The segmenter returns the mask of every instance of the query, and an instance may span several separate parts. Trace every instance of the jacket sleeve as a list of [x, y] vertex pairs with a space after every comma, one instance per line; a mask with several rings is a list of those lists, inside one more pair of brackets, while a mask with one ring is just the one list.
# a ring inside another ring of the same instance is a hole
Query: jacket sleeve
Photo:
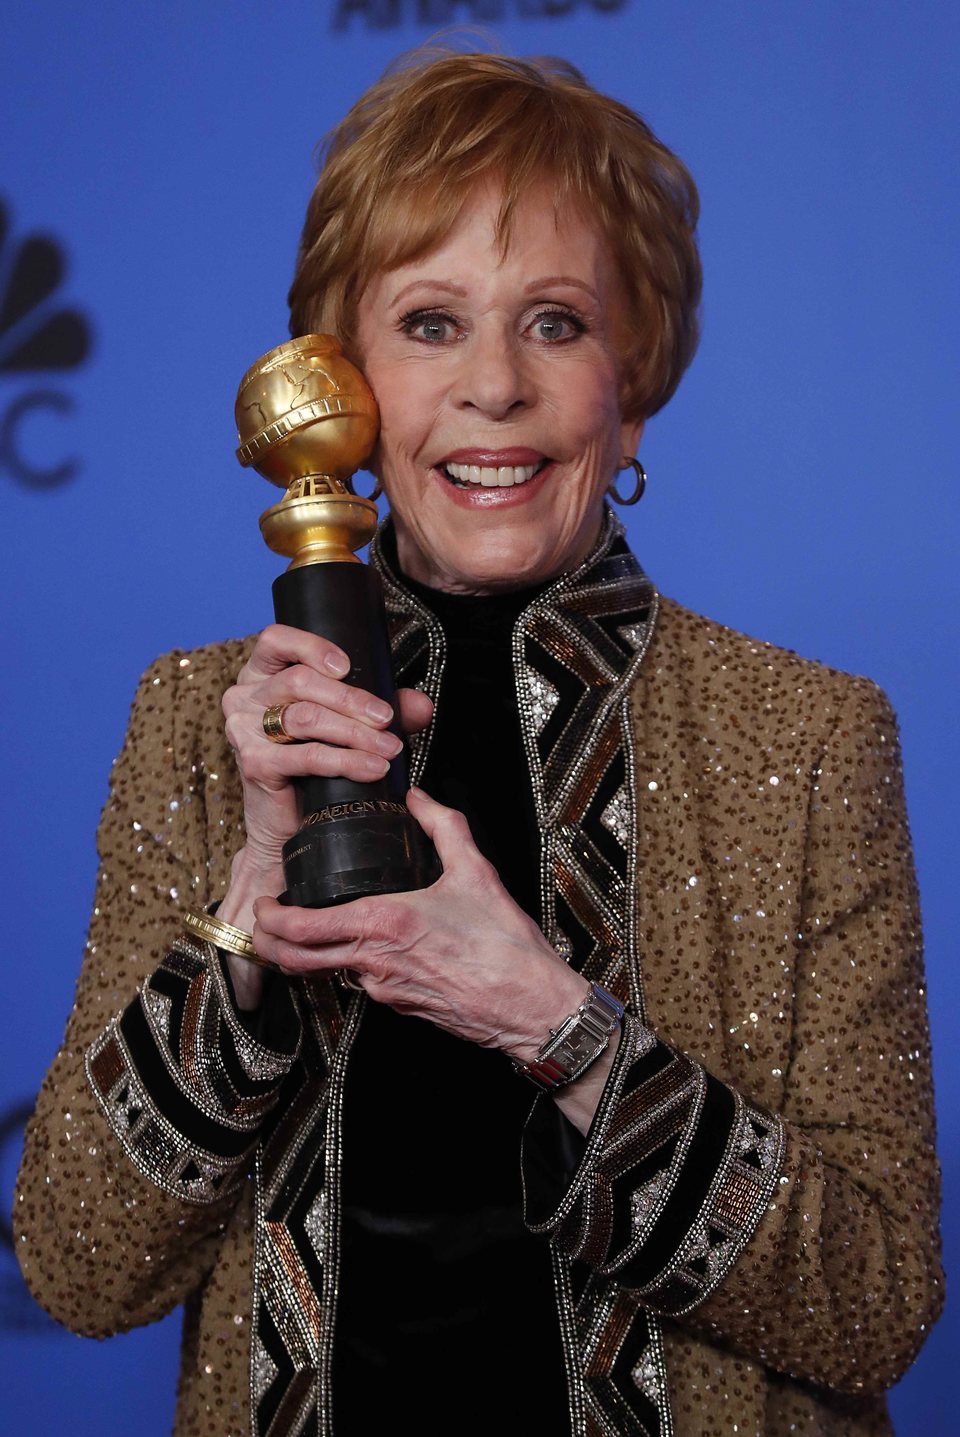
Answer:
[[895, 720], [883, 693], [865, 681], [854, 682], [811, 782], [799, 931], [796, 936], [792, 1050], [780, 1113], [767, 1111], [649, 1028], [628, 1019], [616, 1060], [586, 1142], [574, 1145], [550, 1099], [538, 1098], [523, 1138], [527, 1224], [630, 1291], [646, 1307], [717, 1337], [780, 1372], [853, 1393], [877, 1392], [899, 1379], [914, 1357], [943, 1302], [938, 1235], [938, 1185], [920, 927]]
[[59, 1321], [85, 1335], [103, 1336], [164, 1316], [202, 1282], [214, 1264], [227, 1222], [240, 1193], [261, 1128], [296, 1057], [302, 1028], [292, 991], [284, 981], [275, 982], [265, 1024], [258, 1033], [239, 1014], [214, 947], [180, 936], [179, 911], [186, 903], [207, 901], [206, 823], [195, 725], [188, 717], [201, 697], [182, 671], [192, 662], [171, 654], [151, 667], [140, 684], [98, 834], [100, 865], [87, 951], [65, 1037], [41, 1090], [27, 1133], [14, 1210], [17, 1254], [26, 1280], [38, 1301]]

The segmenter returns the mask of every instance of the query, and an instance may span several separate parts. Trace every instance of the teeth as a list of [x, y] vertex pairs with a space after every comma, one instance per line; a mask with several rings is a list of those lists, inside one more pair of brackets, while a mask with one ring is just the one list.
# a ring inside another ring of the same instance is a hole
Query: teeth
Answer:
[[485, 487], [509, 487], [527, 482], [537, 472], [541, 465], [508, 466], [494, 467], [448, 463], [443, 467], [449, 477], [463, 484], [470, 484]]

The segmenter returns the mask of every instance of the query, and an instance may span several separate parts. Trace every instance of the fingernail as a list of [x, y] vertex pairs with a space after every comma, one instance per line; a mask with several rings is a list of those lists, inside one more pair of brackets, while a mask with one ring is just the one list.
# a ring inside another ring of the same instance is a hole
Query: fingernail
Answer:
[[367, 704], [366, 709], [367, 716], [378, 722], [385, 722], [390, 720], [393, 716], [393, 712], [389, 705], [378, 700], [374, 700]]
[[426, 797], [425, 791], [416, 786], [410, 785], [409, 793], [419, 798], [422, 797]]
[[324, 662], [329, 671], [338, 677], [342, 677], [348, 673], [350, 668], [350, 662], [346, 655], [339, 651], [337, 651], [326, 655]]

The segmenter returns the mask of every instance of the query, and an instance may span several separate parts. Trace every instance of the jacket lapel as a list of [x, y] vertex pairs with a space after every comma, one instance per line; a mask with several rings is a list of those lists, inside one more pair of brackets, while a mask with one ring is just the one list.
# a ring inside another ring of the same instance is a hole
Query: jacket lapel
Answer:
[[[628, 1002], [641, 1020], [647, 1016], [641, 974], [636, 875], [642, 860], [637, 798], [638, 771], [632, 691], [655, 633], [658, 610], [657, 592], [626, 546], [620, 524], [608, 511], [598, 544], [581, 568], [555, 582], [521, 614], [512, 637], [514, 678], [541, 842], [541, 908], [544, 932], [562, 956], [587, 977]], [[672, 1430], [663, 1344], [657, 1319], [595, 1277], [575, 1290], [568, 1258], [554, 1250], [555, 1285], [567, 1357], [572, 1431], [610, 1437], [629, 1430], [641, 1437], [666, 1437]], [[389, 564], [379, 535], [370, 554], [382, 577], [398, 684], [423, 688], [437, 704], [440, 697], [446, 645], [438, 622], [405, 588]], [[415, 782], [424, 768], [433, 728], [413, 741], [411, 771]]]

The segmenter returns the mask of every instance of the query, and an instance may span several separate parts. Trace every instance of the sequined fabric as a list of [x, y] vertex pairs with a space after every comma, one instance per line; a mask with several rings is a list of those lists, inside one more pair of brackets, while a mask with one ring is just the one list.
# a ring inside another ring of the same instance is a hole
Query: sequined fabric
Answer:
[[[561, 1150], [562, 1129], [550, 1099], [538, 1099], [528, 1128], [525, 1172], [533, 1219], [552, 1239], [579, 1433], [644, 1432], [642, 1413], [657, 1410], [675, 1434], [881, 1434], [889, 1431], [881, 1390], [907, 1367], [940, 1307], [936, 1173], [919, 930], [894, 718], [877, 688], [742, 637], [663, 601], [653, 630], [637, 618], [610, 618], [609, 645], [639, 654], [628, 689], [629, 773], [601, 743], [585, 767], [575, 741], [555, 761], [557, 726], [569, 723], [567, 676], [586, 684], [583, 613], [559, 606], [528, 631], [543, 655], [519, 653], [556, 691], [528, 689], [543, 764], [545, 853], [554, 873], [551, 942], [617, 974], [622, 934], [602, 953], [606, 900], [592, 913], [575, 882], [564, 907], [562, 873], [578, 874], [591, 842], [616, 877], [621, 862], [636, 955], [622, 975], [638, 996], [583, 1159], [570, 1172]], [[70, 1023], [29, 1128], [15, 1216], [20, 1265], [40, 1302], [75, 1331], [102, 1336], [152, 1319], [187, 1301], [176, 1430], [181, 1437], [249, 1432], [251, 1404], [277, 1392], [269, 1431], [317, 1432], [314, 1361], [337, 1283], [332, 1228], [299, 1133], [336, 1130], [325, 1098], [355, 1011], [321, 983], [302, 991], [303, 1042], [298, 1054], [261, 1053], [277, 1072], [216, 1064], [231, 1029], [208, 961], [159, 987], [151, 977], [171, 961], [183, 905], [222, 897], [243, 831], [238, 779], [222, 730], [219, 700], [249, 651], [249, 640], [159, 659], [142, 681], [100, 829], [101, 866], [88, 947]], [[152, 1110], [187, 1138], [110, 1025], [138, 1004], [151, 1042], [175, 1050], [178, 1095], [244, 1141], [220, 1184], [177, 1192], [177, 1181], [196, 1182], [183, 1153], [132, 1149]], [[443, 661], [413, 606], [395, 622], [395, 654], [409, 681], [437, 682]], [[282, 1092], [254, 1161], [240, 1102], [251, 1097], [267, 1106]], [[263, 1301], [274, 1325], [264, 1343], [252, 1331]]]

